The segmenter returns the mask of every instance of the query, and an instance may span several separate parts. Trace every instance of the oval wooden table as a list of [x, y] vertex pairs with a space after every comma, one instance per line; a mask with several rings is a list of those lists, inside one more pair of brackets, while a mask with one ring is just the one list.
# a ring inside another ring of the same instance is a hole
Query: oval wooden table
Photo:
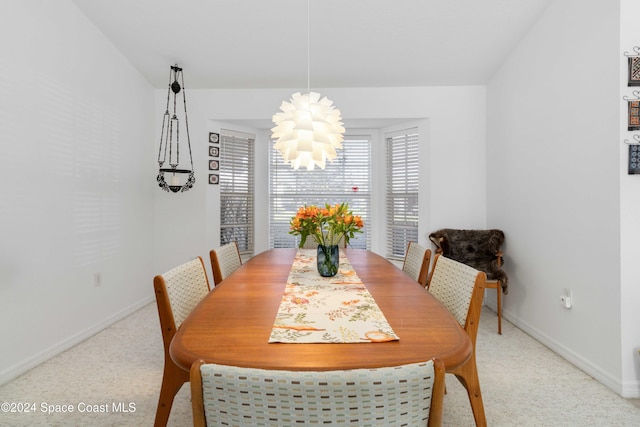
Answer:
[[305, 370], [333, 370], [393, 366], [423, 361], [436, 357], [443, 361], [447, 370], [463, 365], [472, 356], [472, 345], [468, 336], [449, 312], [421, 286], [384, 258], [370, 251], [347, 248], [345, 254], [400, 339], [394, 342], [339, 344], [298, 344], [268, 343], [273, 324], [279, 307], [296, 249], [272, 249], [256, 255], [211, 291], [183, 322], [173, 339], [170, 348], [171, 358], [182, 368], [189, 370], [193, 362], [202, 359], [208, 363], [268, 369]]

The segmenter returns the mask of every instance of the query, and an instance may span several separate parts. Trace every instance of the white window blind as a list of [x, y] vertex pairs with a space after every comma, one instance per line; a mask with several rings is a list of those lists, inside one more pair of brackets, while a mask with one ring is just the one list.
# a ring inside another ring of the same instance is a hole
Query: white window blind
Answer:
[[347, 202], [355, 215], [360, 215], [364, 222], [363, 233], [358, 233], [350, 241], [350, 246], [356, 248], [369, 248], [371, 230], [369, 220], [371, 216], [371, 149], [369, 136], [345, 136], [342, 150], [337, 150], [337, 158], [328, 163], [324, 170], [317, 168], [311, 171], [304, 169], [294, 170], [291, 166], [284, 163], [278, 151], [270, 149], [270, 204], [269, 208], [270, 238], [270, 247], [276, 248], [285, 247], [298, 247], [299, 237], [290, 235], [290, 220], [300, 206], [312, 204], [322, 206], [326, 203], [333, 204]]
[[238, 243], [239, 250], [242, 255], [252, 255], [254, 242], [254, 135], [221, 129], [220, 142], [220, 177], [219, 181], [220, 189], [220, 241], [222, 245], [234, 241]]
[[419, 152], [417, 127], [386, 136], [387, 152], [387, 187], [386, 191], [387, 241], [387, 256], [392, 259], [403, 259], [409, 241], [418, 241], [418, 189]]

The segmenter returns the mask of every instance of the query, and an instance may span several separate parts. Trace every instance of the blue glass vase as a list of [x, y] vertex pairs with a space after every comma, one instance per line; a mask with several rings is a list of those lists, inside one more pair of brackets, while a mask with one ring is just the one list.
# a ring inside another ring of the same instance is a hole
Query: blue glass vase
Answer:
[[339, 249], [338, 245], [318, 245], [317, 252], [317, 268], [320, 275], [324, 277], [331, 277], [336, 275], [338, 271], [339, 261]]

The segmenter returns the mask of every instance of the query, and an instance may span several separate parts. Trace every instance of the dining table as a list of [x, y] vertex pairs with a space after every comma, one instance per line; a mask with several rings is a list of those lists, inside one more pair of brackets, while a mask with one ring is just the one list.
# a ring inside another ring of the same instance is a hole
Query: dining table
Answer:
[[195, 361], [243, 367], [284, 370], [340, 370], [396, 366], [439, 358], [448, 370], [465, 364], [472, 356], [473, 348], [468, 335], [446, 308], [423, 287], [384, 257], [368, 250], [347, 248], [343, 252], [375, 301], [399, 339], [385, 342], [331, 343], [270, 343], [270, 337], [297, 249], [293, 248], [268, 249], [252, 257], [205, 296], [184, 321], [171, 342], [170, 354], [175, 363], [187, 371]]

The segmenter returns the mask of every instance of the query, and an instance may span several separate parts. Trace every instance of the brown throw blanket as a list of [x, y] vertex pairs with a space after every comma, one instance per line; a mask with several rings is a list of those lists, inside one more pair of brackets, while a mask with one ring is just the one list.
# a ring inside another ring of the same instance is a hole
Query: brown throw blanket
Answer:
[[434, 243], [437, 248], [437, 252], [441, 252], [444, 256], [468, 265], [487, 274], [487, 278], [491, 280], [500, 280], [503, 294], [507, 294], [508, 277], [499, 264], [500, 259], [498, 255], [500, 248], [504, 241], [504, 235], [503, 231], [497, 229], [485, 230], [473, 230], [441, 229], [430, 234], [429, 239]]

